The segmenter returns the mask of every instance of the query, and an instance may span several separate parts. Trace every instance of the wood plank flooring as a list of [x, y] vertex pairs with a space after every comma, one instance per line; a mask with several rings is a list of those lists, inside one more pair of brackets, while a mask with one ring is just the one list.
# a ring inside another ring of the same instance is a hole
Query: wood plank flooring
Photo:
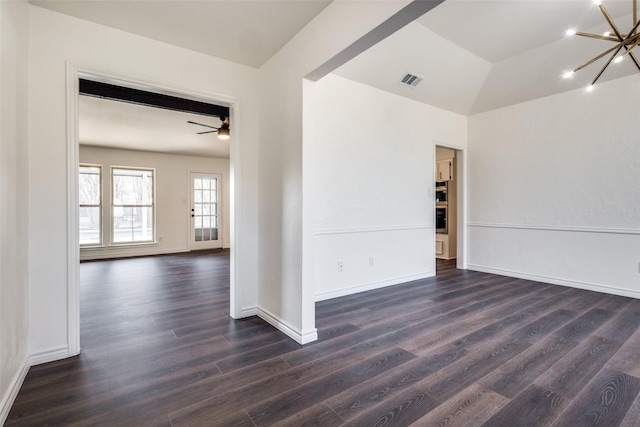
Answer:
[[81, 263], [81, 342], [83, 350], [80, 356], [31, 368], [5, 425], [13, 426], [75, 425], [85, 426], [407, 426], [640, 426], [640, 300], [455, 269], [453, 262], [438, 262], [437, 277], [318, 303], [316, 307], [319, 341], [301, 347], [257, 317], [235, 320], [229, 318], [229, 251], [219, 250], [167, 256]]

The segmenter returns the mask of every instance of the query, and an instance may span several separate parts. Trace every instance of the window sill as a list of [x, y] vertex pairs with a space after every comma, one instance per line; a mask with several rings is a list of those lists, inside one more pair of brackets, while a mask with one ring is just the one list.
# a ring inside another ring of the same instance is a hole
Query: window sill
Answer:
[[80, 249], [81, 252], [86, 251], [111, 250], [131, 248], [146, 247], [157, 246], [159, 242], [142, 242], [138, 243], [123, 243], [105, 246], [106, 245], [85, 246], [81, 246]]
[[120, 249], [133, 248], [142, 247], [157, 246], [158, 243], [154, 241], [150, 242], [130, 243], [123, 243], [113, 244], [107, 247], [107, 249]]
[[104, 245], [87, 245], [85, 246], [80, 246], [80, 250], [83, 251], [102, 250], [106, 248]]

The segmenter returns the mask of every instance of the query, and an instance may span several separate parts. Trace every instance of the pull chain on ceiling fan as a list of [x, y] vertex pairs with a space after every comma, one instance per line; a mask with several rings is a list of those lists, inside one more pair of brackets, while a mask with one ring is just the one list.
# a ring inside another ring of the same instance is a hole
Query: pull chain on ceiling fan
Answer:
[[224, 140], [228, 140], [230, 137], [230, 132], [229, 117], [219, 117], [222, 122], [221, 127], [216, 127], [196, 122], [192, 121], [187, 121], [187, 123], [201, 126], [209, 128], [214, 130], [205, 131], [201, 132], [197, 132], [198, 135], [212, 133], [217, 133], [218, 138]]
[[613, 47], [605, 51], [571, 71], [564, 74], [563, 78], [569, 78], [576, 72], [582, 69], [607, 55], [612, 54], [593, 80], [587, 88], [588, 91], [592, 90], [594, 85], [611, 63], [619, 63], [628, 55], [632, 60], [640, 72], [640, 63], [634, 54], [633, 49], [640, 44], [640, 34], [637, 30], [640, 25], [637, 14], [637, 0], [632, 0], [633, 6], [633, 26], [628, 33], [622, 33], [617, 26], [600, 0], [596, 0], [593, 2], [597, 5], [613, 32], [608, 31], [601, 35], [576, 31], [572, 30], [567, 31], [567, 35], [574, 35], [608, 41], [615, 43]]

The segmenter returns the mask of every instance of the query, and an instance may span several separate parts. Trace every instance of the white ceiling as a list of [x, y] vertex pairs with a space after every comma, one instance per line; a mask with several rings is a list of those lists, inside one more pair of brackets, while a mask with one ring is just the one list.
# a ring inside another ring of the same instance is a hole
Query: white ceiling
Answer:
[[[237, 0], [233, 1], [201, 0], [30, 0], [31, 4], [210, 55], [252, 67], [258, 67], [271, 57], [301, 29], [329, 4], [331, 0]], [[202, 128], [187, 124], [188, 120], [219, 126], [219, 119], [82, 96], [80, 100], [79, 140], [82, 145], [222, 158], [229, 158], [229, 144], [233, 142], [233, 122], [231, 126], [231, 140], [220, 141], [215, 134], [196, 135]]]
[[234, 0], [229, 1], [211, 0], [30, 0], [31, 4], [178, 46], [253, 67], [259, 67], [272, 56], [301, 29], [329, 4], [331, 0]]
[[87, 96], [79, 96], [79, 140], [81, 145], [109, 148], [114, 148], [206, 157], [229, 158], [229, 148], [233, 140], [233, 124], [231, 124], [231, 138], [227, 140], [219, 140], [216, 133], [196, 134], [211, 129], [186, 122], [191, 121], [217, 127], [222, 124], [218, 118], [157, 108]]
[[[603, 16], [592, 0], [447, 0], [433, 10], [335, 71], [338, 75], [451, 111], [467, 115], [481, 112], [587, 86], [604, 64], [602, 60], [577, 73], [569, 80], [562, 79], [563, 73], [576, 67], [614, 45], [610, 42], [579, 37], [566, 37], [565, 32], [569, 29], [599, 33], [609, 29]], [[632, 0], [604, 0], [603, 4], [624, 32], [632, 28]], [[628, 75], [638, 71], [628, 59], [608, 69], [599, 82]], [[407, 71], [425, 78], [415, 89], [396, 84]]]
[[[586, 68], [567, 81], [561, 78], [563, 72], [572, 69], [612, 46], [609, 42], [578, 37], [568, 38], [563, 35], [568, 28], [599, 33], [608, 29], [604, 18], [592, 0], [447, 0], [430, 12], [371, 48], [336, 71], [341, 76], [451, 111], [467, 115], [481, 112], [587, 86], [602, 66], [602, 61]], [[195, 0], [140, 1], [130, 0], [30, 0], [33, 4], [250, 66], [259, 67], [327, 5], [329, 1], [301, 0], [247, 0], [241, 1]], [[104, 135], [141, 135], [140, 124], [147, 123], [154, 134], [147, 138], [153, 147], [167, 146], [176, 151], [177, 132], [166, 127], [171, 122], [180, 123], [182, 147], [187, 147], [187, 138], [202, 147], [202, 140], [217, 140], [216, 135], [194, 136], [194, 129], [185, 126], [186, 118], [153, 120], [148, 112], [136, 111], [127, 106], [127, 117], [121, 112], [109, 111], [114, 105], [86, 106], [93, 116], [82, 116], [81, 121], [107, 118], [115, 121], [93, 135], [86, 129], [86, 141], [94, 145], [108, 142]], [[632, 0], [602, 0], [604, 4], [624, 33], [630, 29]], [[638, 72], [628, 60], [607, 69], [600, 82]], [[407, 71], [425, 78], [416, 89], [403, 87], [396, 83]], [[208, 147], [209, 155], [219, 157], [224, 149]], [[99, 124], [86, 125], [99, 130]], [[114, 124], [125, 126], [116, 131]], [[157, 114], [164, 115], [169, 113], [161, 110]]]

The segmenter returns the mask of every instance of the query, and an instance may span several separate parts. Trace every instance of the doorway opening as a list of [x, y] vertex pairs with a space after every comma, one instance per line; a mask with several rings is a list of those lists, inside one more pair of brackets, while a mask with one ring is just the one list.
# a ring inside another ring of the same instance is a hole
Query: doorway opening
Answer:
[[438, 142], [434, 146], [434, 160], [435, 181], [434, 188], [435, 268], [436, 274], [442, 274], [448, 270], [459, 268], [465, 268], [464, 264], [465, 260], [464, 254], [465, 244], [464, 216], [465, 208], [464, 149]]
[[[125, 87], [131, 89], [152, 92], [166, 96], [183, 98], [189, 102], [214, 104], [226, 109], [228, 122], [234, 124], [234, 112], [235, 98], [201, 93], [191, 93], [176, 89], [116, 76], [109, 76], [96, 71], [82, 70], [68, 64], [67, 73], [67, 127], [69, 136], [67, 149], [68, 159], [68, 267], [68, 347], [70, 355], [79, 354], [80, 350], [80, 248], [79, 228], [80, 224], [78, 174], [80, 163], [80, 144], [79, 127], [81, 118], [80, 113], [80, 85], [82, 80], [88, 80]], [[205, 240], [221, 245], [221, 227], [220, 196], [223, 192], [216, 188], [215, 192], [216, 200], [215, 204], [208, 203], [206, 207], [207, 215], [200, 215], [200, 219], [207, 223], [207, 227], [200, 227], [199, 234], [201, 242]], [[238, 154], [237, 150], [229, 150], [226, 174], [230, 174], [224, 181], [221, 176], [213, 177], [218, 188], [226, 179], [229, 188], [226, 198], [229, 210], [233, 213], [234, 187], [229, 183], [233, 181], [233, 156]], [[227, 227], [225, 247], [228, 243], [230, 262], [233, 267], [235, 255], [233, 238], [234, 234], [234, 221], [224, 220]], [[187, 203], [191, 203], [190, 188], [188, 184], [189, 176], [188, 171], [182, 181], [187, 188], [180, 204], [184, 204], [185, 228], [191, 220]], [[232, 302], [239, 298], [239, 290], [235, 285], [234, 275], [231, 271], [229, 282], [230, 313], [232, 317], [238, 316]], [[111, 209], [108, 197], [104, 202], [106, 209]], [[210, 198], [213, 193], [210, 187], [206, 197]], [[164, 236], [156, 236], [155, 244]], [[192, 250], [191, 245], [186, 245], [185, 250]], [[216, 214], [209, 213], [213, 206]], [[192, 170], [202, 170], [197, 167]], [[215, 227], [211, 226], [213, 219]]]

